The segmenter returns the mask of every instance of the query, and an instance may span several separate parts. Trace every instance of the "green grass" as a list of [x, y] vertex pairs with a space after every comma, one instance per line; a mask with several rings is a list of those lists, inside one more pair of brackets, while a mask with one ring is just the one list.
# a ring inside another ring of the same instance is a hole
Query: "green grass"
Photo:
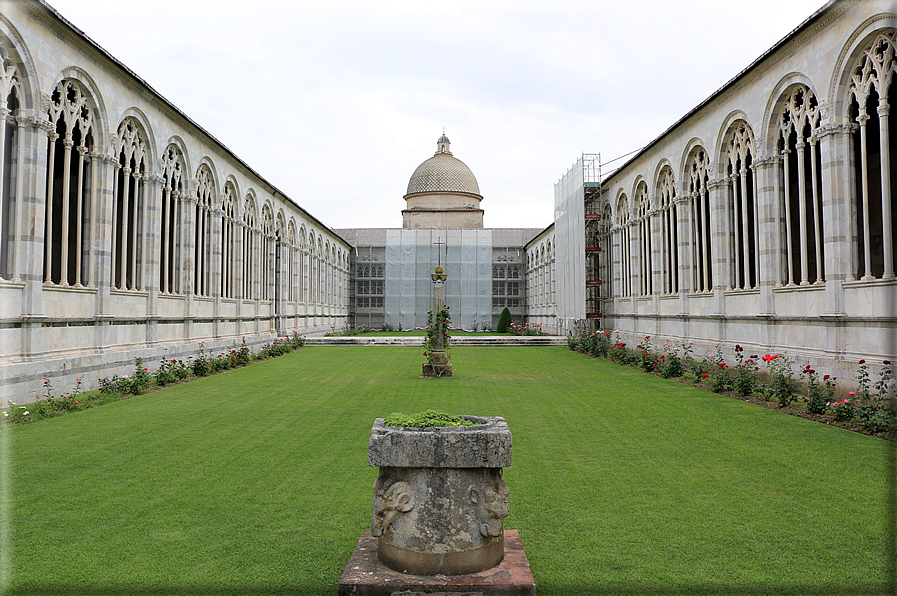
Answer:
[[101, 595], [332, 594], [360, 533], [368, 528], [375, 469], [367, 466], [367, 441], [374, 417], [433, 408], [456, 414], [506, 417], [514, 436], [513, 463], [504, 473], [512, 494], [506, 526], [520, 532], [541, 596], [587, 594], [740, 594], [884, 594], [887, 581], [887, 462], [893, 459], [893, 444], [764, 409], [558, 348], [454, 348], [455, 379], [418, 379], [423, 359], [416, 348], [317, 347], [68, 416], [3, 429], [9, 447], [12, 535], [10, 594], [49, 596]]

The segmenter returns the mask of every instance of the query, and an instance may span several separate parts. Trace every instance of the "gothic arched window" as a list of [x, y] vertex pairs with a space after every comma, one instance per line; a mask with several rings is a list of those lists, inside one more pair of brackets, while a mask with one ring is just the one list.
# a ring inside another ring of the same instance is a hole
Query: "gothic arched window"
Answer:
[[856, 277], [866, 280], [878, 278], [893, 279], [897, 268], [897, 255], [894, 244], [893, 230], [897, 223], [897, 213], [894, 165], [891, 157], [897, 150], [897, 143], [890, 127], [889, 107], [895, 93], [893, 81], [897, 67], [894, 48], [897, 43], [897, 30], [890, 30], [878, 35], [865, 50], [853, 69], [850, 87], [850, 120], [858, 126], [853, 136], [855, 178], [856, 182], [855, 227], [856, 246], [854, 267]]
[[640, 282], [639, 295], [649, 295], [653, 292], [651, 259], [653, 251], [650, 218], [651, 214], [647, 186], [643, 181], [636, 189], [635, 197], [636, 213], [636, 223], [638, 227], [639, 249], [638, 257], [640, 268]]
[[615, 226], [618, 230], [620, 251], [619, 250], [620, 268], [620, 294], [624, 297], [632, 296], [632, 278], [634, 274], [631, 265], [632, 261], [631, 252], [631, 234], [630, 217], [628, 200], [625, 194], [621, 194], [618, 199], [615, 217]]
[[88, 104], [88, 96], [78, 82], [69, 79], [59, 82], [52, 93], [48, 115], [53, 131], [49, 135], [45, 231], [44, 276], [46, 282], [64, 285], [80, 286], [87, 276], [90, 265], [85, 257], [89, 254], [93, 216], [91, 212], [91, 176], [94, 162], [93, 113]]
[[186, 198], [184, 191], [185, 169], [180, 151], [175, 145], [169, 145], [162, 156], [162, 175], [163, 183], [161, 207], [161, 228], [160, 289], [162, 293], [182, 293], [181, 283], [183, 262], [183, 248], [186, 240], [183, 235], [184, 225], [184, 209]]
[[726, 150], [726, 161], [729, 186], [729, 222], [734, 242], [730, 246], [732, 258], [731, 267], [731, 286], [737, 289], [751, 289], [759, 286], [759, 247], [758, 206], [756, 196], [756, 176], [752, 164], [754, 156], [754, 136], [749, 126], [743, 121], [739, 121], [733, 128]]
[[235, 293], [235, 253], [236, 243], [235, 238], [236, 216], [236, 191], [232, 183], [228, 182], [225, 186], [221, 218], [221, 258], [220, 262], [221, 282], [220, 294], [222, 297], [233, 298]]
[[242, 298], [252, 300], [258, 300], [257, 285], [258, 278], [257, 274], [258, 268], [258, 233], [255, 201], [250, 193], [244, 198], [243, 221], [242, 233], [243, 237], [242, 247], [243, 289]]
[[259, 259], [261, 268], [261, 283], [260, 294], [261, 300], [272, 300], [274, 297], [273, 291], [274, 275], [275, 241], [276, 233], [274, 217], [268, 204], [265, 204], [262, 210], [261, 221], [261, 254]]
[[679, 269], [678, 246], [678, 209], [675, 201], [676, 195], [672, 169], [668, 166], [663, 169], [659, 178], [657, 192], [660, 214], [661, 232], [660, 236], [661, 246], [661, 264], [660, 262], [662, 293], [669, 294], [678, 292], [678, 273]]
[[17, 65], [6, 48], [0, 42], [0, 279], [17, 278], [16, 262], [18, 247], [18, 238], [19, 212], [21, 208], [21, 176], [19, 167], [24, 160], [24, 146], [17, 119], [21, 106], [20, 100], [21, 92]]
[[212, 211], [215, 201], [215, 192], [214, 183], [210, 169], [203, 163], [197, 172], [196, 203], [194, 223], [195, 232], [194, 259], [194, 293], [199, 296], [206, 296], [210, 294], [211, 288], [211, 265], [212, 243], [211, 231]]
[[805, 85], [800, 85], [789, 93], [779, 119], [779, 136], [777, 148], [781, 158], [781, 167], [777, 175], [783, 183], [778, 200], [782, 206], [785, 231], [784, 248], [786, 283], [791, 286], [799, 279], [801, 285], [823, 281], [823, 255], [821, 209], [821, 166], [820, 149], [814, 133], [819, 124], [820, 115], [815, 96]]
[[711, 215], [709, 190], [707, 186], [709, 182], [709, 159], [703, 147], [696, 147], [691, 153], [687, 163], [688, 180], [691, 206], [690, 226], [691, 230], [690, 239], [693, 262], [692, 271], [692, 291], [709, 292], [712, 288], [711, 257]]

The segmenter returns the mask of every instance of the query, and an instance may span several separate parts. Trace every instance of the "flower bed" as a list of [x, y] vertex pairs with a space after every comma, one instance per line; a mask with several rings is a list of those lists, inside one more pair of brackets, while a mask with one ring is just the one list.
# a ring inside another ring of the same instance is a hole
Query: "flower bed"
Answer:
[[[662, 352], [654, 348], [650, 336], [646, 336], [634, 349], [619, 341], [615, 331], [599, 331], [568, 337], [568, 346], [571, 350], [610, 360], [618, 364], [641, 368], [646, 372], [672, 378], [722, 394], [769, 408], [775, 408], [790, 414], [897, 442], [897, 407], [895, 403], [895, 384], [890, 360], [884, 360], [878, 369], [875, 380], [866, 360], [859, 360], [855, 381], [857, 388], [839, 401], [835, 399], [837, 377], [826, 374], [821, 375], [807, 363], [795, 376], [793, 359], [784, 354], [744, 355], [744, 348], [736, 343], [734, 365], [727, 364], [717, 344], [714, 351], [698, 360], [693, 355], [692, 342], [664, 342]], [[765, 382], [761, 381], [761, 363], [766, 367]]]
[[80, 411], [178, 383], [248, 365], [256, 361], [284, 355], [304, 346], [306, 339], [294, 331], [289, 337], [276, 339], [263, 345], [259, 353], [253, 353], [246, 344], [244, 336], [240, 344], [235, 344], [227, 351], [214, 356], [207, 354], [204, 345], [201, 341], [196, 356], [185, 361], [173, 359], [163, 359], [151, 372], [140, 358], [136, 358], [133, 374], [100, 379], [100, 389], [84, 393], [80, 379], [78, 379], [75, 391], [58, 397], [54, 395], [50, 379], [44, 381], [45, 398], [25, 405], [10, 402], [10, 406], [2, 411], [3, 422], [11, 424], [24, 424], [47, 418], [51, 418], [70, 412]]

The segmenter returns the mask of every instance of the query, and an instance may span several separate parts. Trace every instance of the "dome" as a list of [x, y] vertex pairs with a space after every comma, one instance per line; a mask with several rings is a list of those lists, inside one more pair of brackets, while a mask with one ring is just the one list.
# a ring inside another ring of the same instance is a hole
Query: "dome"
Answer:
[[470, 169], [461, 161], [453, 156], [448, 149], [449, 140], [443, 134], [437, 142], [439, 150], [435, 155], [418, 166], [414, 172], [409, 182], [406, 195], [421, 193], [461, 192], [480, 195], [477, 181]]

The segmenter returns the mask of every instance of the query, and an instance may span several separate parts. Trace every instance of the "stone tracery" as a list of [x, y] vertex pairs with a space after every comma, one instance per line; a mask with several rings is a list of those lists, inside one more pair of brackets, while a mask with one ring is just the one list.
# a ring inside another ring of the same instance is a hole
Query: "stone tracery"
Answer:
[[257, 275], [258, 233], [256, 225], [256, 207], [252, 194], [245, 196], [242, 226], [242, 257], [243, 285], [242, 298], [249, 300], [258, 300], [257, 285], [258, 280]]
[[746, 122], [739, 121], [732, 127], [731, 136], [726, 148], [726, 160], [729, 192], [728, 211], [728, 220], [734, 242], [729, 246], [732, 259], [730, 286], [736, 289], [752, 289], [759, 286], [759, 245], [758, 204], [755, 191], [757, 187], [755, 170], [752, 166], [755, 154], [754, 134]]
[[675, 184], [671, 167], [665, 165], [659, 177], [657, 192], [660, 224], [660, 255], [661, 259], [660, 268], [662, 284], [662, 293], [667, 294], [679, 292], [678, 276], [679, 266], [679, 241], [678, 228], [679, 210], [676, 201]]
[[639, 281], [639, 295], [646, 296], [653, 293], [652, 272], [652, 240], [651, 209], [646, 182], [642, 181], [636, 189], [635, 194], [636, 217], [635, 222], [637, 227], [638, 249], [637, 253], [640, 269], [638, 277]]
[[21, 132], [18, 127], [16, 117], [19, 111], [21, 94], [18, 69], [7, 48], [0, 42], [0, 279], [9, 279], [16, 276], [15, 260], [18, 252], [16, 226], [21, 208], [21, 197], [19, 165], [24, 161], [24, 146], [21, 140]]
[[615, 215], [615, 225], [619, 238], [618, 242], [620, 249], [619, 255], [620, 271], [620, 296], [627, 297], [632, 295], [632, 279], [633, 275], [631, 263], [631, 233], [630, 216], [628, 200], [625, 194], [621, 194], [617, 202], [617, 207]]
[[186, 240], [184, 236], [185, 222], [184, 216], [186, 203], [185, 190], [186, 174], [182, 155], [179, 148], [172, 143], [166, 148], [162, 158], [162, 178], [163, 184], [161, 210], [162, 228], [160, 270], [161, 275], [160, 288], [162, 293], [182, 294], [182, 289], [184, 249]]
[[225, 185], [224, 196], [222, 203], [221, 224], [221, 241], [220, 278], [221, 282], [220, 295], [227, 298], [232, 298], [236, 297], [235, 286], [236, 254], [236, 229], [237, 225], [236, 200], [237, 192], [232, 182], [228, 181]]
[[781, 156], [779, 170], [776, 174], [782, 181], [782, 189], [778, 201], [783, 207], [784, 237], [786, 284], [793, 285], [797, 280], [802, 285], [824, 281], [822, 272], [823, 258], [820, 179], [820, 151], [815, 133], [820, 121], [820, 111], [815, 96], [806, 85], [798, 85], [788, 95], [780, 115], [778, 149]]
[[896, 265], [893, 234], [895, 212], [891, 173], [893, 166], [890, 157], [896, 143], [891, 139], [889, 109], [893, 91], [892, 83], [897, 66], [895, 59], [895, 45], [897, 41], [897, 30], [891, 29], [878, 34], [862, 53], [852, 72], [849, 92], [851, 121], [857, 125], [854, 134], [854, 167], [857, 197], [855, 234], [856, 240], [855, 275], [865, 280], [878, 278], [894, 279]]
[[86, 268], [92, 266], [84, 256], [89, 255], [91, 223], [95, 218], [92, 211], [91, 171], [96, 158], [93, 154], [93, 112], [88, 103], [88, 95], [77, 81], [66, 79], [58, 83], [51, 97], [48, 114], [52, 130], [49, 135], [44, 254], [44, 281], [52, 284], [81, 286], [86, 277]]
[[212, 232], [212, 216], [216, 201], [214, 181], [210, 169], [206, 164], [202, 164], [197, 172], [195, 199], [196, 200], [194, 222], [194, 293], [198, 296], [209, 296], [211, 292], [212, 271], [211, 270], [213, 243]]
[[689, 195], [691, 208], [690, 227], [690, 240], [692, 260], [692, 291], [707, 292], [712, 289], [711, 267], [710, 202], [710, 194], [708, 189], [710, 164], [705, 148], [698, 146], [691, 152], [686, 169], [689, 177], [688, 182]]

